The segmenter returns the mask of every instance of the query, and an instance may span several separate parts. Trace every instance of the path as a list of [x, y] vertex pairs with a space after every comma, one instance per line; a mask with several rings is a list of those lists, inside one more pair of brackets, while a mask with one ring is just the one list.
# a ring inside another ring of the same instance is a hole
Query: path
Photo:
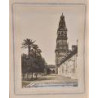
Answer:
[[77, 86], [78, 84], [77, 85], [77, 80], [73, 79], [67, 78], [66, 77], [55, 74], [50, 75], [42, 76], [38, 77], [38, 80], [34, 81], [32, 81], [28, 86], [27, 84], [26, 88], [39, 87], [59, 87], [72, 86]]

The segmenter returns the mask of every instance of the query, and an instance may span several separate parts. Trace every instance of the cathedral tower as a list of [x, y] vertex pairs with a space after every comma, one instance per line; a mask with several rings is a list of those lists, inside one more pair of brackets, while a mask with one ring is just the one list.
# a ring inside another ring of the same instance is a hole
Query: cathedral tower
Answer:
[[57, 74], [57, 70], [58, 66], [62, 60], [62, 59], [66, 57], [68, 53], [68, 49], [67, 36], [67, 29], [65, 21], [65, 16], [64, 18], [63, 12], [60, 18], [59, 26], [57, 32], [56, 46], [55, 54], [56, 56], [56, 60], [55, 58], [56, 62], [56, 72]]

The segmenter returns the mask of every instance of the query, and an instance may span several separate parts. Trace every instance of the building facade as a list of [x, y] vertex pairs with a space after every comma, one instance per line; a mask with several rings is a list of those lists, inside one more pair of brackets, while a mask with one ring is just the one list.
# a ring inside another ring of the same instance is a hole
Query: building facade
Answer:
[[55, 53], [55, 57], [56, 69], [55, 69], [57, 74], [66, 76], [67, 77], [75, 77], [77, 65], [77, 45], [72, 45], [72, 49], [71, 50], [69, 49], [67, 39], [68, 41], [67, 33], [67, 29], [64, 15], [62, 14], [60, 18], [60, 20], [57, 32], [56, 46]]
[[77, 53], [77, 47], [78, 46], [74, 45], [75, 49], [73, 51], [73, 48], [69, 55], [66, 55], [68, 56], [64, 58], [58, 66], [58, 74], [61, 75], [65, 76], [66, 77], [76, 79], [77, 77], [77, 63], [78, 65], [77, 58], [78, 54]]

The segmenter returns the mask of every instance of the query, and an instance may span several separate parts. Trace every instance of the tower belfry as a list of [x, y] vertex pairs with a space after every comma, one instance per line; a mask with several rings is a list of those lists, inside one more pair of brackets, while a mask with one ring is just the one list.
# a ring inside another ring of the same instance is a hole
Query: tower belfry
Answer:
[[67, 29], [65, 21], [65, 18], [62, 12], [62, 16], [61, 14], [59, 24], [57, 32], [56, 46], [55, 55], [56, 53], [56, 67], [58, 67], [58, 66], [64, 57], [65, 58], [67, 56], [68, 52], [69, 48], [68, 50], [67, 36]]

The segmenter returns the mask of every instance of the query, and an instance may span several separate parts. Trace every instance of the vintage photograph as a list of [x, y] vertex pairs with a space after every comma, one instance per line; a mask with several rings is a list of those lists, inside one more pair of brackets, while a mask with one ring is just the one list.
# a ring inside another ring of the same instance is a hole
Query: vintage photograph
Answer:
[[37, 88], [64, 88], [68, 89], [69, 88], [73, 88], [73, 90], [80, 87], [80, 85], [83, 89], [85, 75], [84, 77], [85, 72], [84, 65], [85, 67], [84, 60], [84, 54], [85, 56], [84, 49], [84, 38], [85, 20], [84, 22], [85, 16], [85, 7], [81, 5], [81, 6], [76, 5], [56, 6], [40, 6], [29, 4], [15, 4], [13, 7], [13, 19], [14, 39], [14, 53], [15, 63], [15, 85], [16, 89], [20, 84], [22, 89]]
[[[54, 62], [46, 62], [49, 61], [44, 58], [46, 57], [43, 57], [42, 52], [45, 52], [38, 46], [40, 45], [36, 44], [39, 39], [35, 39], [35, 41], [31, 40], [35, 38], [33, 38], [33, 33], [32, 35], [32, 39], [28, 38], [24, 39], [22, 44], [22, 48], [27, 48], [27, 53], [22, 53], [21, 58], [22, 76], [22, 87], [32, 87], [55, 86], [78, 86], [77, 73], [77, 64], [78, 50], [77, 52], [78, 44], [78, 39], [76, 39], [76, 44], [74, 45], [72, 45], [72, 49], [69, 49], [68, 43], [67, 38], [68, 40], [67, 31], [67, 27], [65, 19], [65, 17], [62, 12], [59, 21], [57, 31], [55, 34], [57, 37], [55, 40], [56, 44], [54, 52], [55, 56], [54, 57], [54, 61], [52, 60], [50, 60]], [[52, 40], [48, 45], [52, 44]], [[50, 58], [49, 59], [51, 58], [50, 56], [46, 59]], [[51, 48], [50, 46], [49, 48]], [[44, 41], [44, 38], [43, 39]]]

